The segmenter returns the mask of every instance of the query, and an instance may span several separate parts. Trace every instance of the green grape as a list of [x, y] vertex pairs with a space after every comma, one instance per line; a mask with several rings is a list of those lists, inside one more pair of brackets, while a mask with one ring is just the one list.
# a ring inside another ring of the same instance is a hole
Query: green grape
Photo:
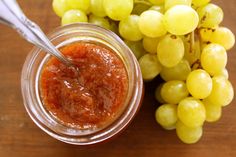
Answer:
[[77, 10], [70, 10], [66, 12], [63, 16], [61, 20], [61, 24], [63, 25], [79, 22], [88, 22], [88, 19], [86, 15], [83, 11]]
[[141, 3], [137, 3], [139, 4], [135, 4], [133, 9], [132, 14], [140, 15], [141, 13], [149, 9], [149, 5]]
[[119, 21], [126, 18], [127, 17], [131, 14], [133, 7], [133, 0], [126, 0], [125, 2], [122, 0], [103, 0], [103, 8], [104, 8], [107, 15], [109, 17], [114, 20]]
[[209, 0], [192, 0], [192, 4], [196, 7], [199, 7], [205, 5], [211, 1]]
[[138, 41], [142, 39], [143, 37], [143, 36], [138, 27], [138, 22], [140, 17], [137, 15], [131, 15], [126, 18], [120, 21], [119, 26], [119, 32], [122, 37], [127, 40], [132, 41]]
[[226, 106], [230, 104], [232, 101], [234, 96], [234, 92], [232, 84], [223, 76], [215, 76], [212, 78], [213, 82], [213, 88], [211, 93], [210, 96], [207, 97], [206, 100], [216, 105], [222, 106]]
[[213, 31], [216, 31], [213, 29], [207, 28], [204, 28], [200, 29], [200, 34], [201, 40], [206, 42], [210, 41], [210, 39], [212, 35]]
[[106, 19], [102, 17], [98, 17], [94, 15], [90, 15], [89, 18], [89, 23], [91, 23], [102, 27], [108, 29], [112, 28], [111, 27], [109, 22], [108, 19]]
[[223, 70], [226, 66], [227, 62], [227, 54], [225, 50], [221, 45], [217, 44], [208, 44], [203, 50], [201, 56], [201, 64], [204, 69], [205, 70], [212, 75], [214, 75], [218, 73]]
[[178, 121], [176, 125], [176, 131], [177, 135], [181, 141], [187, 144], [192, 144], [198, 142], [202, 136], [203, 133], [202, 126], [194, 127], [195, 128], [189, 127], [187, 126], [182, 123], [183, 122]]
[[182, 59], [184, 55], [184, 45], [182, 39], [177, 36], [169, 34], [168, 34], [161, 40], [160, 41], [157, 48], [157, 55], [160, 62], [163, 66], [168, 67], [173, 67], [177, 65]]
[[162, 36], [166, 34], [167, 32], [165, 28], [163, 19], [164, 15], [159, 12], [152, 10], [148, 10], [144, 12], [140, 15], [139, 24], [139, 28], [142, 33], [147, 36], [150, 37], [154, 38]]
[[222, 111], [222, 107], [218, 105], [216, 105], [206, 100], [203, 100], [203, 103], [205, 107], [206, 111], [206, 121], [209, 122], [215, 122], [219, 120], [221, 116]]
[[70, 9], [67, 5], [66, 0], [53, 0], [52, 5], [52, 7], [55, 13], [60, 17], [62, 17], [66, 11], [68, 11]]
[[159, 12], [163, 14], [164, 14], [165, 10], [164, 6], [162, 5], [155, 5], [153, 6], [152, 6], [148, 9], [151, 10], [158, 11]]
[[103, 0], [90, 0], [90, 9], [93, 14], [99, 17], [105, 17], [106, 15], [105, 11], [103, 7]]
[[162, 105], [156, 110], [155, 115], [156, 120], [162, 127], [167, 128], [172, 128], [176, 123], [178, 119], [177, 116], [177, 105], [169, 104], [165, 104], [163, 105]]
[[219, 27], [215, 29], [215, 30], [210, 37], [209, 41], [213, 42], [211, 43], [216, 43], [221, 45], [227, 50], [231, 49], [234, 46], [235, 42], [235, 37], [231, 30], [227, 29], [229, 28], [223, 27]]
[[149, 0], [149, 2], [151, 2], [153, 4], [157, 5], [164, 4], [165, 0]]
[[195, 30], [195, 28], [197, 28], [199, 20], [199, 18], [197, 12], [189, 6], [183, 5], [177, 5], [167, 10], [164, 16], [165, 22], [165, 24], [167, 31], [173, 34], [178, 35], [184, 35], [189, 33]]
[[215, 28], [216, 27], [223, 21], [223, 12], [221, 8], [214, 4], [208, 4], [206, 5], [201, 7], [197, 9], [197, 12], [199, 16], [200, 21], [199, 23], [199, 27]]
[[215, 74], [214, 76], [222, 76], [226, 78], [227, 79], [229, 79], [229, 74], [227, 69], [225, 67], [224, 69], [220, 71], [220, 72]]
[[209, 74], [205, 71], [201, 69], [199, 69], [191, 72], [188, 76], [186, 81], [187, 87], [191, 95], [195, 98], [199, 99], [203, 99], [209, 96], [212, 90], [212, 80]]
[[186, 98], [189, 94], [189, 93], [187, 89], [186, 84], [182, 81], [169, 81], [167, 82], [166, 82], [163, 86], [161, 90], [161, 96], [165, 102], [172, 104], [178, 104], [182, 99]]
[[192, 0], [165, 0], [165, 9], [167, 10], [172, 7], [176, 5], [184, 5], [191, 6], [191, 4]]
[[89, 8], [90, 4], [90, 0], [66, 0], [67, 4], [70, 8], [71, 9], [75, 9], [78, 10], [76, 9], [86, 12]]
[[137, 59], [138, 59], [144, 55], [145, 53], [146, 55], [146, 52], [143, 47], [142, 44], [142, 42], [140, 41], [135, 42], [124, 40], [126, 41], [124, 41], [127, 45], [132, 51]]
[[155, 97], [158, 102], [164, 104], [162, 103], [166, 103], [165, 102], [162, 97], [161, 94], [161, 90], [164, 84], [163, 83], [161, 84], [156, 88], [155, 93]]
[[160, 76], [166, 81], [175, 80], [179, 80], [184, 81], [188, 78], [187, 77], [191, 71], [191, 68], [188, 61], [186, 59], [182, 59], [177, 65], [171, 68], [163, 67], [162, 72], [161, 70]]
[[206, 113], [205, 108], [202, 102], [199, 100], [192, 97], [187, 97], [189, 98], [186, 98], [181, 101], [180, 102], [178, 106], [177, 113], [178, 113], [178, 117], [183, 124], [189, 127], [197, 127], [202, 126], [206, 118]]
[[157, 46], [160, 40], [160, 38], [156, 38], [144, 37], [142, 42], [143, 44], [144, 49], [148, 52], [154, 54], [158, 53], [157, 52]]
[[139, 61], [140, 66], [142, 73], [143, 78], [146, 82], [147, 81], [154, 79], [160, 72], [162, 68], [162, 67], [157, 58], [156, 55], [148, 54], [146, 54], [140, 58]]

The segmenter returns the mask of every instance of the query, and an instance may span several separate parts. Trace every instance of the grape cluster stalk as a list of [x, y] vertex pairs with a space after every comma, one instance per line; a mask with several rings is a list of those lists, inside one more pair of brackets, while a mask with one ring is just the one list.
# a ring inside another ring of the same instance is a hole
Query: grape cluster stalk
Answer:
[[130, 48], [138, 60], [140, 65], [144, 81], [150, 81], [159, 76], [164, 80], [156, 89], [155, 96], [158, 102], [163, 105], [158, 107], [155, 113], [156, 120], [165, 130], [176, 130], [177, 135], [181, 141], [188, 144], [192, 144], [198, 142], [202, 136], [203, 130], [203, 126], [205, 122], [215, 122], [220, 119], [222, 112], [222, 108], [228, 105], [232, 102], [234, 95], [234, 91], [232, 85], [229, 80], [229, 75], [226, 67], [228, 58], [226, 53], [235, 45], [235, 37], [231, 30], [221, 25], [224, 15], [223, 10], [218, 6], [209, 0], [53, 0], [52, 6], [54, 11], [61, 19], [61, 24], [64, 25], [77, 22], [88, 22], [103, 27], [112, 31], [119, 35]]

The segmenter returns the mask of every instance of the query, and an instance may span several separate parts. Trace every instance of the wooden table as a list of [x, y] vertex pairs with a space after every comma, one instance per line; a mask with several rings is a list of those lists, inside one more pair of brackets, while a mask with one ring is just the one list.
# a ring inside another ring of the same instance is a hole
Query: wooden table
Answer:
[[[49, 136], [37, 127], [28, 116], [23, 105], [20, 87], [20, 83], [21, 69], [27, 53], [31, 50], [32, 46], [22, 39], [12, 30], [6, 26], [0, 25], [0, 157], [8, 157], [12, 156], [19, 157], [50, 157], [54, 156], [59, 157], [65, 156], [67, 157], [71, 156], [90, 157], [94, 156], [99, 157], [118, 157], [122, 156], [145, 157], [178, 157], [236, 157], [236, 98], [229, 107], [224, 108], [222, 117], [219, 122], [205, 125], [203, 138], [197, 144], [191, 145], [186, 145], [180, 142], [174, 131], [165, 131], [154, 121], [154, 112], [158, 105], [153, 96], [153, 84], [147, 85], [147, 89], [143, 105], [139, 113], [133, 122], [121, 136], [108, 143], [90, 147], [81, 147], [65, 144], [54, 139]], [[52, 12], [51, 5], [51, 1], [47, 0], [18, 0], [21, 6], [25, 12], [31, 19], [39, 24], [45, 32], [50, 32], [60, 24], [59, 18]], [[236, 18], [235, 14], [236, 0], [219, 0], [214, 2], [218, 4], [224, 9], [225, 13], [224, 25], [230, 27], [236, 34]], [[228, 53], [229, 59], [228, 68], [230, 75], [230, 79], [236, 89], [236, 46]]]

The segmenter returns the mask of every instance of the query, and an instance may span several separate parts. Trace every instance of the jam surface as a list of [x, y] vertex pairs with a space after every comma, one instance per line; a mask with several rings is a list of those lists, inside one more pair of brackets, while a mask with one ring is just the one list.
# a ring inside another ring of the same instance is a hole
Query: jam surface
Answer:
[[72, 60], [78, 68], [78, 71], [70, 67], [68, 67], [59, 62], [56, 58], [52, 57], [44, 66], [41, 72], [40, 81], [40, 93], [43, 104], [47, 111], [57, 119], [57, 120], [66, 125], [73, 126], [83, 129], [102, 127], [112, 122], [121, 112], [124, 107], [124, 102], [127, 95], [128, 85], [128, 78], [126, 69], [121, 59], [112, 51], [102, 46], [90, 43], [85, 43], [80, 42], [76, 43], [73, 43], [60, 48], [60, 51], [66, 56]]

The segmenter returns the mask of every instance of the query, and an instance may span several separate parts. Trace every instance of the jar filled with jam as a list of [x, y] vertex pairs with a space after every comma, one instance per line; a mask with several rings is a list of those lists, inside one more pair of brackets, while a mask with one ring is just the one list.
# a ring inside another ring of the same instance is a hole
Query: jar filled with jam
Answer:
[[76, 68], [72, 67], [68, 67], [55, 58], [41, 51], [40, 49], [34, 48], [27, 58], [23, 68], [21, 81], [22, 85], [22, 93], [26, 109], [31, 118], [40, 128], [53, 137], [61, 141], [72, 144], [81, 145], [86, 145], [95, 144], [110, 139], [123, 130], [132, 120], [140, 107], [143, 94], [143, 85], [141, 73], [136, 58], [120, 38], [113, 33], [100, 27], [89, 24], [83, 24], [79, 23], [61, 27], [55, 30], [49, 37], [56, 47], [73, 63]]

